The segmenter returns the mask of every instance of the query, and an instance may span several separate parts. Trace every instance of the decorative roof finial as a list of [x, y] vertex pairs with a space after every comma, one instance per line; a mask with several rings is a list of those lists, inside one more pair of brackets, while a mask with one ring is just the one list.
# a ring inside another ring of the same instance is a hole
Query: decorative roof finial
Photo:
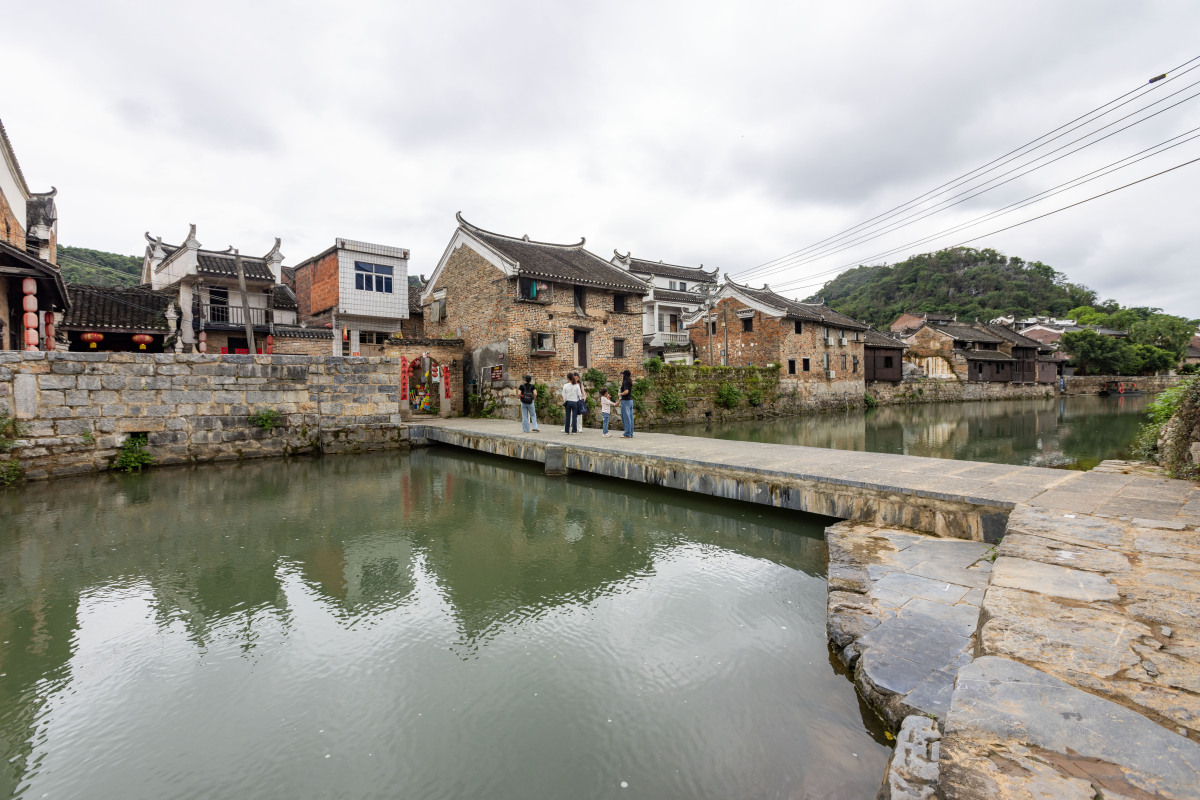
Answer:
[[189, 234], [182, 246], [191, 249], [199, 249], [200, 243], [196, 236], [197, 226], [193, 222], [189, 227]]

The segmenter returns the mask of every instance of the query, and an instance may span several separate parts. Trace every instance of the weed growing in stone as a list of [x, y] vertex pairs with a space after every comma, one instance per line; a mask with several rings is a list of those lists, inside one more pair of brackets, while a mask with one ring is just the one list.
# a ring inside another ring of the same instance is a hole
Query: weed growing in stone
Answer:
[[250, 416], [249, 420], [252, 424], [269, 433], [282, 425], [282, 418], [278, 411], [272, 408], [262, 408]]
[[148, 438], [143, 434], [131, 434], [122, 444], [118, 454], [112, 465], [113, 469], [128, 472], [141, 471], [143, 467], [151, 465], [156, 461], [146, 448]]

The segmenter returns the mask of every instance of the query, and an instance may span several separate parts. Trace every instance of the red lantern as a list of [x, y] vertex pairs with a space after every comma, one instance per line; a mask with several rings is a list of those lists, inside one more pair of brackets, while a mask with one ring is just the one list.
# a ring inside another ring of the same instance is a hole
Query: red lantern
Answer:
[[47, 336], [45, 342], [45, 349], [48, 351], [55, 351], [55, 343], [52, 337], [51, 331], [52, 327], [51, 325], [47, 330]]
[[38, 318], [36, 313], [28, 311], [24, 313], [23, 319], [25, 328], [37, 328], [38, 324]]
[[38, 307], [36, 295], [28, 294], [22, 298], [22, 307], [25, 312], [34, 313], [38, 310]]
[[273, 347], [274, 339], [272, 334], [268, 334], [266, 338], [266, 350], [267, 354], [273, 354]]
[[147, 334], [137, 334], [131, 337], [133, 342], [139, 344], [139, 350], [145, 350], [147, 345], [153, 341], [153, 337]]
[[31, 347], [36, 349], [38, 342], [38, 333], [35, 329], [27, 328], [25, 332], [25, 340], [27, 347], [27, 349]]
[[33, 278], [27, 277], [22, 280], [22, 290], [23, 294], [28, 295], [36, 294], [36, 282]]
[[197, 348], [200, 353], [206, 353], [207, 347], [207, 333], [204, 331], [200, 331], [198, 338], [198, 343]]
[[104, 337], [103, 334], [96, 332], [86, 332], [80, 335], [80, 340], [88, 343], [90, 349], [96, 349], [98, 342], [102, 341]]

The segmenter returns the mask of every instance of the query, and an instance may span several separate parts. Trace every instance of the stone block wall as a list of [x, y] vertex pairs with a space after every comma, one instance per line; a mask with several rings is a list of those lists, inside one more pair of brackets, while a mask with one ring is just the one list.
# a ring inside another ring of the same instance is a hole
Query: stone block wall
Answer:
[[881, 405], [947, 402], [963, 402], [987, 400], [1032, 398], [1052, 396], [1057, 393], [1057, 386], [1052, 384], [1018, 384], [999, 382], [974, 382], [951, 379], [919, 378], [896, 383], [877, 381], [868, 382], [866, 392], [872, 395]]
[[[13, 412], [26, 431], [12, 452], [29, 480], [107, 469], [130, 434], [144, 434], [155, 462], [162, 465], [281, 455], [319, 450], [324, 445], [335, 451], [405, 446], [398, 393], [398, 360], [389, 358], [345, 358], [290, 355], [255, 356], [245, 355], [40, 352], [4, 352], [0, 354], [0, 406]], [[282, 425], [269, 433], [251, 423], [250, 415], [269, 408], [280, 414]]]
[[1185, 376], [1158, 375], [1154, 376], [1113, 376], [1068, 376], [1064, 378], [1065, 387], [1067, 394], [1098, 394], [1107, 382], [1114, 381], [1133, 382], [1146, 393], [1155, 394], [1178, 384]]

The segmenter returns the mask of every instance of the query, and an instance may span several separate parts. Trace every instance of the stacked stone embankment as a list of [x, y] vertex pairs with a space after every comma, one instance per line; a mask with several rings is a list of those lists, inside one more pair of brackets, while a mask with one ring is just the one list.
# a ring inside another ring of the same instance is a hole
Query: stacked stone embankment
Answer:
[[1064, 378], [1065, 390], [1067, 394], [1097, 394], [1104, 388], [1105, 384], [1114, 381], [1123, 382], [1128, 385], [1134, 382], [1143, 393], [1156, 394], [1178, 384], [1185, 376], [1163, 375], [1132, 377], [1128, 376], [1111, 376], [1069, 376]]
[[[108, 469], [129, 436], [141, 433], [157, 465], [282, 455], [313, 451], [335, 452], [407, 446], [407, 431], [402, 428], [398, 393], [398, 359], [289, 356], [43, 352], [0, 352], [0, 405], [15, 415], [24, 433], [11, 452], [28, 480]], [[273, 410], [280, 424], [268, 430], [252, 422], [252, 415]]]

